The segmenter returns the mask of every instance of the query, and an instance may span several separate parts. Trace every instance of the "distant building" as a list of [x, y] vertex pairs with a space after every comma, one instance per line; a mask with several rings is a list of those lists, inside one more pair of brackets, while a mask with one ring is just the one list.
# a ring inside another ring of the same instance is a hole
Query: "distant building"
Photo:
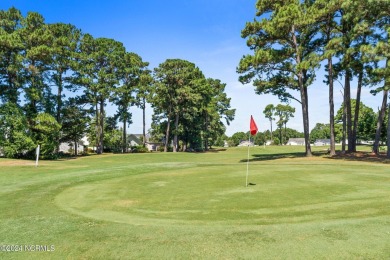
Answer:
[[303, 138], [289, 138], [289, 139], [286, 145], [305, 145], [305, 139]]
[[[75, 150], [75, 143], [73, 142], [64, 142], [60, 144], [59, 148], [59, 152], [68, 153], [73, 154]], [[77, 143], [77, 154], [82, 153], [85, 151], [89, 144], [88, 138], [85, 136], [78, 142]]]
[[329, 146], [330, 144], [330, 139], [317, 139], [314, 143], [315, 146]]
[[269, 146], [267, 145], [272, 145], [272, 142], [274, 141], [270, 140], [266, 140], [265, 143], [265, 145]]
[[127, 141], [130, 145], [131, 146], [138, 146], [143, 145], [142, 138], [143, 135], [141, 134], [130, 134], [129, 136], [128, 134]]
[[252, 141], [244, 140], [243, 142], [242, 140], [238, 146], [241, 146], [239, 147], [244, 146], [254, 146], [254, 143]]
[[145, 144], [146, 148], [150, 151], [158, 151], [160, 147], [164, 146], [164, 144], [163, 143], [155, 142], [146, 142]]

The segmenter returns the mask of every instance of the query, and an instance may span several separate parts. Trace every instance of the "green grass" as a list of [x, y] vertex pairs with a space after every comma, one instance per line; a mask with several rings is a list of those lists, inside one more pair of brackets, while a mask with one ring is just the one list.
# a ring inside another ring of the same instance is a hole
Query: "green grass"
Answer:
[[304, 158], [301, 147], [251, 147], [249, 170], [249, 182], [256, 185], [245, 186], [247, 148], [231, 148], [227, 150], [207, 153], [164, 153], [91, 156], [77, 159], [54, 161], [42, 161], [37, 169], [32, 161], [0, 159], [0, 245], [53, 245], [55, 250], [50, 252], [0, 252], [0, 259], [178, 259], [198, 258], [207, 259], [390, 259], [390, 174], [388, 161], [362, 158], [329, 159], [321, 147], [317, 149], [315, 158]]

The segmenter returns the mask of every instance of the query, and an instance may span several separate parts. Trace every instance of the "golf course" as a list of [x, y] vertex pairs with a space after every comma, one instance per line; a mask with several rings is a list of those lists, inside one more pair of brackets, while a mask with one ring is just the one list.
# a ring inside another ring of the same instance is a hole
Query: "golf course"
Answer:
[[[216, 149], [206, 153], [161, 153], [92, 155], [83, 157], [50, 161], [40, 161], [37, 168], [34, 161], [6, 159], [0, 159], [0, 209], [0, 243], [2, 247], [0, 259], [390, 259], [390, 160], [362, 157], [329, 157], [323, 147], [314, 147], [314, 157], [304, 157], [304, 147], [294, 146], [251, 147], [248, 165], [247, 147]], [[248, 187], [245, 181], [248, 168]]]

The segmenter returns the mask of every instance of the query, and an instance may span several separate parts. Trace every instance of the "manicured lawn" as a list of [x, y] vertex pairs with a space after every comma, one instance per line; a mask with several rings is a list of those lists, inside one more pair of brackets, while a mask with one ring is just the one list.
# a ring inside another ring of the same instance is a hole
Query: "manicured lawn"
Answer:
[[0, 242], [3, 251], [8, 249], [3, 245], [18, 245], [24, 247], [22, 252], [0, 252], [0, 259], [182, 259], [196, 258], [210, 259], [390, 259], [390, 163], [386, 160], [374, 160], [362, 158], [332, 159], [328, 158], [322, 148], [317, 148], [317, 156], [308, 159], [302, 156], [303, 147], [252, 147], [249, 168], [249, 182], [254, 185], [245, 186], [247, 147], [204, 153], [163, 153], [90, 156], [76, 159], [53, 161], [42, 161], [37, 169], [32, 161], [0, 159]]

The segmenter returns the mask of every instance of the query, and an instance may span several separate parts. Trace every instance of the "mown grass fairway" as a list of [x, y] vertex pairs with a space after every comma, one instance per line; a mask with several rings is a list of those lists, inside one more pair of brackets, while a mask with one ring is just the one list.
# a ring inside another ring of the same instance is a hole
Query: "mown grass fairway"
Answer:
[[217, 259], [257, 258], [298, 259], [390, 259], [390, 165], [385, 161], [379, 162], [333, 159], [318, 156], [311, 158], [302, 157], [302, 147], [256, 147], [251, 149], [251, 160], [249, 168], [249, 182], [256, 185], [245, 186], [246, 162], [246, 148], [232, 148], [225, 151], [195, 154], [189, 153], [162, 153], [94, 156], [62, 161], [42, 161], [38, 168], [33, 167], [35, 162], [0, 159], [0, 209], [0, 245], [54, 245], [55, 250], [50, 252], [0, 252], [0, 258], [9, 259], [67, 259], [124, 259], [133, 258], [186, 259], [190, 258]]

